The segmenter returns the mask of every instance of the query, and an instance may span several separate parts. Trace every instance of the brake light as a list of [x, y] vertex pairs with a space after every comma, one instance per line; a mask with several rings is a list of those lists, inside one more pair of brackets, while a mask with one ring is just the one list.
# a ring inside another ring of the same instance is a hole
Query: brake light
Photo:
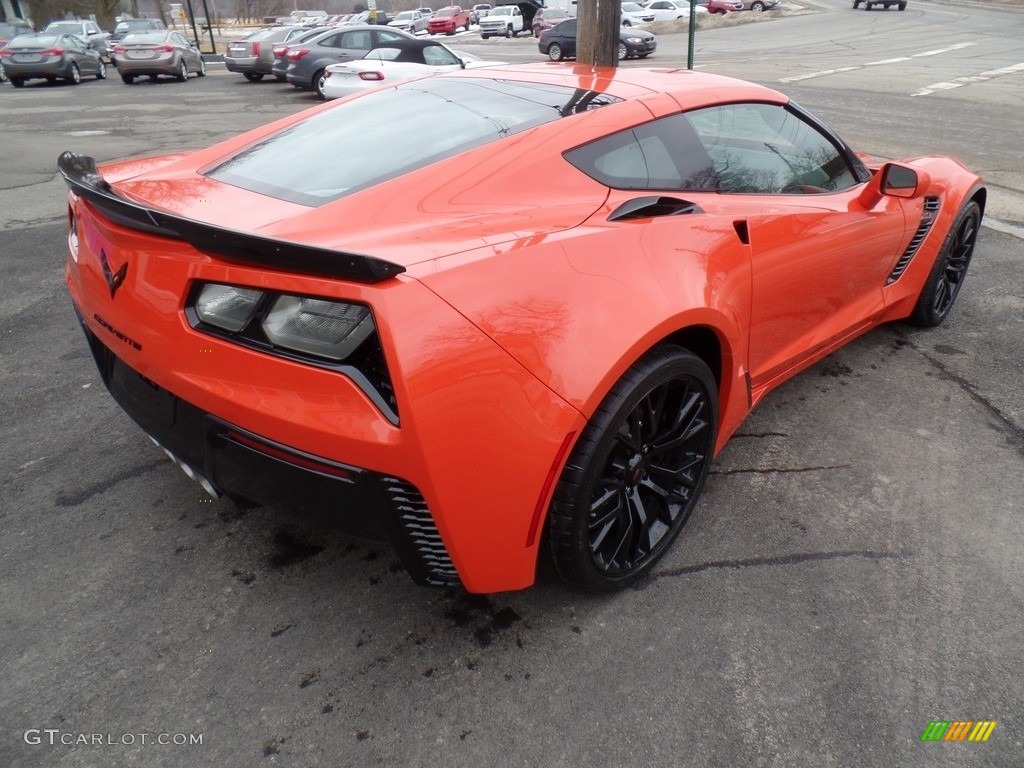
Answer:
[[252, 56], [258, 56], [260, 51], [260, 42], [254, 42], [252, 45]]
[[164, 44], [166, 45], [162, 45], [156, 46], [153, 50], [158, 52], [169, 53], [175, 50], [174, 46]]
[[291, 61], [298, 61], [310, 53], [310, 49], [298, 49], [293, 51], [289, 50], [287, 54], [287, 58]]
[[384, 76], [381, 72], [373, 71], [365, 71], [359, 73], [359, 78], [366, 81], [380, 81], [384, 80]]
[[122, 54], [126, 53], [128, 49], [124, 46], [115, 46], [113, 50], [114, 53], [118, 54]]
[[12, 57], [13, 53], [10, 49], [6, 49], [0, 49], [0, 58]]
[[288, 46], [284, 45], [282, 46], [277, 46], [272, 49], [273, 56], [276, 58], [281, 58], [285, 57], [288, 51]]
[[63, 55], [64, 51], [63, 49], [55, 48], [47, 49], [40, 52], [40, 55], [45, 56], [59, 56]]

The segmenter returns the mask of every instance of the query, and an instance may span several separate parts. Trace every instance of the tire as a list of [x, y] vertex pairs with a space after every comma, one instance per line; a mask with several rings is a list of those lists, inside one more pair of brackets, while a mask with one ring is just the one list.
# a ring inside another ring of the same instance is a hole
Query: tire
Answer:
[[865, 10], [870, 11], [873, 9], [873, 3], [869, 2], [865, 2]]
[[547, 53], [549, 59], [553, 61], [562, 61], [564, 58], [564, 53], [560, 45], [556, 43], [552, 43], [549, 47]]
[[759, 13], [764, 11], [765, 7], [763, 3], [758, 0], [751, 4], [750, 10]]
[[485, 34], [481, 34], [481, 38], [485, 40], [489, 39], [489, 35]]
[[643, 59], [647, 58], [650, 54], [651, 53], [641, 53], [636, 55], [638, 58]]
[[247, 81], [255, 83], [256, 82], [260, 82], [263, 78], [263, 74], [259, 73], [250, 72], [246, 72], [242, 75]]
[[467, 22], [464, 28], [465, 31], [470, 31], [470, 24], [467, 20]]
[[285, 75], [275, 75], [277, 82], [287, 82], [287, 79]]
[[25, 84], [23, 80], [18, 78], [11, 77], [9, 80], [11, 85], [16, 88], [22, 88]]
[[905, 11], [906, 7], [907, 7], [905, 2], [898, 4], [898, 10], [901, 11]]
[[105, 63], [101, 60], [99, 63], [99, 68], [95, 78], [98, 80], [102, 80], [106, 79], [107, 75], [107, 68]]
[[204, 59], [200, 56], [200, 63], [199, 68], [197, 72], [197, 77], [205, 77], [207, 73], [206, 64]]
[[630, 367], [599, 406], [578, 439], [555, 488], [547, 524], [548, 544], [557, 570], [567, 581], [591, 591], [606, 592], [627, 586], [646, 575], [662, 557], [692, 514], [708, 473], [714, 445], [717, 420], [717, 390], [713, 374], [699, 357], [675, 345], [665, 345], [655, 348]]
[[318, 97], [322, 99], [326, 98], [324, 94], [324, 89], [326, 78], [326, 74], [325, 69], [321, 69], [314, 74], [312, 81], [313, 89]]
[[921, 293], [909, 319], [909, 323], [923, 327], [935, 327], [941, 324], [951, 311], [964, 281], [973, 253], [981, 223], [982, 214], [979, 204], [970, 200], [960, 211], [945, 238], [932, 267], [923, 285]]
[[506, 27], [505, 35], [505, 39], [509, 39], [513, 37], [513, 30], [511, 26]]
[[0, 66], [0, 83], [6, 82], [8, 79], [5, 71], [1, 64]]
[[154, 74], [150, 74], [146, 77], [152, 82], [157, 82], [158, 80], [158, 75]]
[[81, 73], [77, 63], [72, 63], [67, 80], [71, 85], [78, 85], [81, 81]]
[[629, 52], [627, 47], [624, 43], [620, 42], [618, 46], [617, 53], [617, 57], [619, 61], [621, 61], [629, 58]]
[[122, 73], [120, 76], [124, 84], [129, 85], [133, 84], [135, 79], [134, 75], [126, 74]]
[[627, 28], [632, 26], [632, 25], [629, 19], [625, 19], [622, 23], [622, 26]]
[[185, 82], [188, 77], [188, 67], [183, 57], [179, 63], [178, 72], [176, 77], [179, 82]]

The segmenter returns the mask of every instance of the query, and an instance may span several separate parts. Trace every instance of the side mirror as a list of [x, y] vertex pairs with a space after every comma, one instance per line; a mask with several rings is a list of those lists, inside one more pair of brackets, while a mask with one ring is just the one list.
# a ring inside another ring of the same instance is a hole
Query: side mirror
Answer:
[[930, 178], [926, 172], [906, 165], [895, 163], [885, 163], [873, 176], [859, 197], [861, 203], [867, 208], [872, 208], [880, 201], [883, 196], [888, 196], [906, 199], [911, 199], [922, 195], [930, 184]]

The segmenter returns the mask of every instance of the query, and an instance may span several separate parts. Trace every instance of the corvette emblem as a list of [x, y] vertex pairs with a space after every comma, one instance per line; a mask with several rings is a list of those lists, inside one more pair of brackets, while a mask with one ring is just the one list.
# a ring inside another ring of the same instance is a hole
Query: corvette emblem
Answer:
[[105, 280], [109, 288], [111, 297], [113, 300], [116, 291], [122, 284], [126, 275], [128, 266], [127, 262], [121, 265], [116, 272], [112, 271], [107, 259], [105, 252], [101, 248], [100, 257], [100, 262], [102, 267]]

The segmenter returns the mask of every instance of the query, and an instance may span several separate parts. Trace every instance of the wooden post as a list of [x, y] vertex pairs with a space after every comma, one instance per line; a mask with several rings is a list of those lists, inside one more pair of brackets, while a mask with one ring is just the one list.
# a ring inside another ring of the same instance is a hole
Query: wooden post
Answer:
[[577, 7], [578, 20], [577, 35], [577, 60], [581, 63], [601, 67], [616, 67], [618, 63], [619, 33], [621, 25], [621, 0], [579, 0]]

